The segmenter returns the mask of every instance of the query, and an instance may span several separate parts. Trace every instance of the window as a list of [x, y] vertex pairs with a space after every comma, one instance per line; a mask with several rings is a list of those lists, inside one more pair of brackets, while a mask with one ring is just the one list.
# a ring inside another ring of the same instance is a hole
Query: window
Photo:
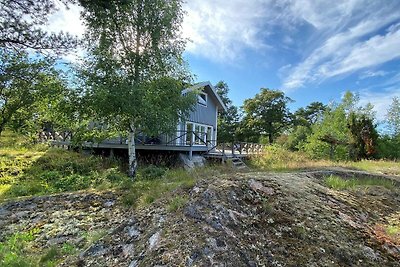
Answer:
[[186, 126], [186, 145], [190, 145], [192, 144], [193, 130], [193, 123], [187, 123]]
[[199, 125], [195, 125], [195, 134], [194, 139], [195, 137], [195, 141], [194, 143], [198, 145], [202, 144], [201, 139], [202, 132], [201, 131], [201, 126]]
[[207, 134], [206, 139], [207, 143], [211, 142], [212, 140], [212, 128], [213, 127], [209, 126], [207, 128]]
[[187, 122], [186, 125], [186, 135], [185, 139], [186, 145], [192, 145], [192, 144], [196, 145], [205, 146], [212, 138], [213, 127], [211, 126], [195, 123], [191, 122]]
[[201, 92], [200, 94], [199, 92], [198, 98], [198, 102], [199, 104], [204, 106], [207, 107], [207, 94], [203, 92]]

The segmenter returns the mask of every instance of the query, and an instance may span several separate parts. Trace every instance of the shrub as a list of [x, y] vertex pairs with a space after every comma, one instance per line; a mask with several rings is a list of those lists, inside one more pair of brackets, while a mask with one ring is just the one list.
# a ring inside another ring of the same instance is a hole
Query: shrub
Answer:
[[119, 168], [110, 168], [106, 170], [105, 169], [104, 175], [107, 181], [114, 183], [121, 182], [127, 179], [127, 176], [122, 173], [117, 169]]
[[68, 176], [63, 177], [55, 182], [54, 187], [59, 191], [71, 191], [85, 189], [91, 186], [91, 179], [89, 176], [85, 176], [77, 174], [73, 174]]
[[145, 180], [152, 180], [162, 178], [165, 173], [166, 173], [166, 169], [161, 167], [158, 167], [153, 165], [149, 165], [139, 170], [138, 175], [140, 179]]

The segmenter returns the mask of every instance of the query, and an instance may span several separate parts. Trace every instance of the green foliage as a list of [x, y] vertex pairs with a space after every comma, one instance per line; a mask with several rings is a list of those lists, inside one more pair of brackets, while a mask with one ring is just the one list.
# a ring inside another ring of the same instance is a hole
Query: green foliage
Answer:
[[374, 114], [372, 110], [373, 106], [369, 103], [364, 107], [358, 107], [359, 96], [350, 92], [346, 92], [340, 104], [333, 104], [325, 110], [321, 119], [316, 122], [311, 128], [312, 132], [300, 148], [304, 151], [311, 157], [316, 159], [329, 158], [332, 160], [359, 160], [363, 158], [369, 158], [376, 155], [377, 145], [377, 140], [378, 136], [374, 122]]
[[4, 241], [0, 243], [0, 266], [32, 266], [32, 260], [34, 260], [34, 257], [26, 257], [26, 255], [30, 253], [31, 247], [31, 243], [35, 238], [35, 236], [38, 230], [36, 229], [31, 230], [31, 231], [23, 233], [18, 232], [10, 236]]
[[6, 126], [20, 132], [37, 134], [38, 131], [49, 118], [60, 100], [64, 97], [64, 93], [67, 92], [59, 73], [53, 67], [54, 61], [47, 59], [29, 57], [28, 53], [21, 52], [17, 53], [8, 50], [0, 49], [0, 127], [0, 135]]
[[161, 178], [166, 172], [167, 171], [165, 168], [159, 167], [152, 165], [150, 165], [140, 169], [138, 172], [138, 178], [142, 180], [152, 180]]
[[345, 179], [341, 177], [335, 175], [331, 175], [327, 177], [326, 176], [325, 181], [326, 185], [331, 188], [337, 190], [356, 189], [354, 188], [361, 187], [381, 186], [388, 189], [392, 189], [396, 187], [395, 182], [388, 179], [382, 178], [355, 178]]
[[84, 87], [84, 99], [89, 107], [87, 111], [92, 119], [105, 126], [107, 132], [113, 131], [131, 135], [128, 139], [129, 167], [130, 176], [135, 176], [137, 163], [135, 152], [135, 143], [132, 138], [138, 130], [149, 135], [154, 135], [175, 130], [178, 120], [186, 118], [196, 102], [195, 93], [181, 94], [185, 84], [192, 81], [182, 56], [184, 49], [185, 41], [180, 35], [181, 25], [183, 18], [182, 0], [162, 1], [164, 0], [144, 1], [139, 0], [121, 1], [81, 1], [84, 11], [82, 16], [87, 28], [86, 36], [89, 55], [82, 68], [81, 75]]
[[293, 115], [293, 124], [296, 126], [303, 126], [310, 127], [314, 124], [319, 120], [320, 120], [323, 115], [323, 114], [327, 108], [327, 106], [320, 102], [311, 102], [307, 107], [303, 108], [299, 108]]
[[[129, 184], [124, 185], [126, 192], [123, 197], [123, 203], [129, 206], [144, 206], [149, 205], [169, 192], [171, 192], [179, 188], [186, 190], [194, 186], [196, 179], [196, 173], [189, 173], [181, 168], [176, 170], [170, 170], [166, 171], [164, 175], [156, 179], [138, 179], [134, 181]], [[142, 171], [139, 169], [139, 174]], [[141, 176], [138, 174], [138, 178]]]
[[47, 250], [47, 251], [40, 259], [40, 264], [45, 264], [48, 266], [54, 261], [61, 256], [60, 253], [60, 251], [56, 248], [58, 247], [52, 247]]
[[266, 148], [263, 154], [255, 156], [250, 160], [249, 165], [255, 168], [263, 170], [274, 171], [286, 171], [295, 170], [325, 166], [328, 166], [332, 163], [325, 161], [319, 161], [311, 160], [308, 156], [303, 153], [299, 152], [293, 152], [286, 149], [278, 145], [271, 145]]
[[[42, 145], [38, 147], [33, 146], [29, 149], [22, 147], [0, 147], [0, 199], [21, 196], [39, 195], [60, 192], [71, 191], [103, 186], [104, 189], [121, 186], [125, 181], [129, 179], [120, 167], [120, 162], [110, 159], [106, 159], [95, 156], [90, 156], [62, 149], [52, 148], [43, 149]], [[13, 143], [5, 140], [16, 135], [6, 135], [0, 138], [0, 142], [5, 143]]]
[[257, 94], [254, 98], [245, 100], [244, 103], [243, 108], [245, 115], [242, 122], [241, 136], [245, 138], [246, 140], [256, 138], [258, 140], [260, 136], [264, 135], [268, 136], [270, 145], [275, 139], [289, 124], [291, 119], [291, 115], [287, 106], [288, 103], [292, 101], [291, 99], [285, 96], [283, 92], [277, 90], [273, 90], [262, 88], [260, 93]]
[[178, 33], [182, 17], [181, 1], [148, 1], [144, 2], [136, 1], [111, 1], [109, 5], [104, 6], [104, 2], [98, 1], [81, 1], [85, 10], [83, 18], [87, 26], [87, 39], [98, 46], [88, 46], [91, 55], [85, 63], [82, 72], [82, 76], [86, 86], [86, 97], [96, 119], [107, 124], [107, 130], [114, 128], [120, 131], [129, 131], [132, 125], [145, 133], [154, 134], [163, 131], [170, 131], [181, 117], [185, 117], [193, 106], [195, 99], [193, 94], [182, 95], [183, 86], [182, 82], [186, 82], [187, 72], [183, 70], [181, 55], [184, 49], [184, 43]]
[[394, 97], [386, 115], [387, 119], [386, 120], [389, 127], [389, 131], [390, 131], [393, 137], [395, 137], [400, 138], [400, 101], [399, 97]]
[[238, 129], [239, 125], [239, 117], [238, 110], [236, 106], [232, 105], [232, 101], [228, 98], [229, 89], [228, 85], [224, 82], [220, 80], [215, 86], [217, 94], [220, 96], [223, 102], [227, 108], [227, 111], [220, 112], [218, 116], [218, 142], [232, 142], [236, 140], [236, 133]]
[[47, 51], [51, 49], [55, 52], [61, 52], [70, 49], [75, 48], [77, 44], [76, 38], [66, 33], [57, 33], [59, 34], [45, 32], [42, 26], [47, 24], [49, 15], [55, 12], [60, 3], [66, 4], [70, 2], [75, 2], [72, 0], [63, 0], [59, 1], [51, 0], [44, 0], [40, 1], [1, 1], [0, 18], [0, 48], [4, 48], [15, 50], [34, 49], [37, 51]]
[[312, 132], [312, 131], [309, 127], [300, 125], [300, 126], [295, 127], [295, 128], [287, 137], [287, 139], [285, 143], [284, 142], [285, 147], [286, 147], [291, 150], [294, 151], [301, 149], [304, 145], [307, 140], [307, 138]]
[[378, 138], [378, 158], [385, 159], [397, 160], [400, 159], [400, 136], [396, 137], [389, 136], [387, 135], [383, 135]]
[[[348, 138], [348, 133], [346, 113], [344, 107], [340, 105], [331, 107], [324, 112], [323, 119], [312, 126], [312, 134], [308, 136], [307, 140], [302, 147], [302, 150], [308, 154], [311, 158], [318, 159], [326, 158], [330, 157], [335, 160], [347, 160], [348, 158], [347, 147], [346, 142]], [[333, 147], [328, 143], [322, 140], [328, 136], [339, 143]]]
[[349, 153], [350, 159], [357, 160], [374, 157], [377, 151], [377, 144], [378, 134], [373, 123], [373, 120], [367, 116], [363, 114], [358, 114], [351, 112], [348, 116], [348, 127], [350, 132]]

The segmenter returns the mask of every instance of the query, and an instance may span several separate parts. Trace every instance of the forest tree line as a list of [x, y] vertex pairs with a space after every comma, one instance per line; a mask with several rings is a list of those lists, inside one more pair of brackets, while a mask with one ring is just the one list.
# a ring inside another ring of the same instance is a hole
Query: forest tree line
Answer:
[[[227, 107], [227, 111], [219, 115], [218, 142], [235, 142], [240, 141], [275, 144], [280, 145], [290, 150], [304, 152], [312, 158], [317, 159], [327, 158], [338, 160], [385, 159], [400, 159], [400, 101], [399, 97], [394, 97], [391, 104], [388, 108], [384, 121], [378, 123], [372, 104], [360, 105], [359, 96], [349, 91], [345, 93], [340, 102], [333, 102], [326, 104], [319, 102], [314, 102], [293, 112], [289, 111], [289, 104], [294, 101], [288, 97], [281, 91], [262, 88], [256, 96], [245, 100], [243, 106], [239, 108], [233, 105], [228, 96], [229, 88], [225, 82], [221, 81], [216, 84], [217, 92]], [[378, 124], [381, 123], [380, 131], [378, 131]]]

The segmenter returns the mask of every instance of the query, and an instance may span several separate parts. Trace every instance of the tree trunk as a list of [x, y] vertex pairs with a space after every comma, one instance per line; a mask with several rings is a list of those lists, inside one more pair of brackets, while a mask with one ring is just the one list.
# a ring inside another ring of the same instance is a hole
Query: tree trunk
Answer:
[[269, 144], [273, 144], [273, 134], [272, 133], [268, 133]]
[[1, 124], [0, 122], [0, 137], [2, 133], [5, 128], [6, 121], [5, 123], [4, 119]]
[[137, 169], [136, 146], [135, 148], [135, 127], [131, 125], [128, 140], [128, 144], [129, 164], [129, 176], [133, 179], [135, 178]]

